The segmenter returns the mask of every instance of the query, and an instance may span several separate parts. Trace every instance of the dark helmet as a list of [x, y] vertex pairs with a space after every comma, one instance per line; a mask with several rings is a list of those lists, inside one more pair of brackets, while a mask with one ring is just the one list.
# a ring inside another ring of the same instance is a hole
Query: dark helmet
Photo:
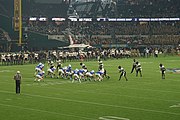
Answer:
[[118, 66], [119, 69], [121, 69], [121, 66]]

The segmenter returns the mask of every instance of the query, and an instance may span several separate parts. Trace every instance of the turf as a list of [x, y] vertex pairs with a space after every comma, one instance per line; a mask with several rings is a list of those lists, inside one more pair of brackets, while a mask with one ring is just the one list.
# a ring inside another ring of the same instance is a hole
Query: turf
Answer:
[[[33, 77], [35, 65], [7, 66], [0, 66], [0, 119], [3, 120], [75, 120], [180, 120], [180, 96], [180, 74], [166, 73], [166, 79], [162, 81], [159, 69], [159, 63], [163, 63], [166, 68], [180, 68], [180, 58], [177, 56], [166, 56], [168, 57], [152, 58], [138, 58], [142, 65], [143, 71], [143, 77], [135, 77], [135, 73], [130, 74], [133, 59], [116, 59], [104, 61], [103, 60], [104, 66], [111, 77], [109, 80], [105, 79], [101, 82], [92, 82], [72, 83], [68, 80], [51, 78], [47, 77], [44, 82], [37, 83], [32, 81], [35, 79]], [[12, 78], [17, 70], [20, 70], [23, 76], [21, 87], [21, 95], [15, 95], [15, 83]], [[128, 82], [123, 78], [119, 81], [118, 65], [120, 65], [127, 70]], [[97, 61], [87, 61], [89, 62], [84, 62], [89, 69], [97, 70], [98, 65]], [[81, 62], [66, 62], [64, 65], [72, 64], [73, 69], [80, 68], [79, 63]]]

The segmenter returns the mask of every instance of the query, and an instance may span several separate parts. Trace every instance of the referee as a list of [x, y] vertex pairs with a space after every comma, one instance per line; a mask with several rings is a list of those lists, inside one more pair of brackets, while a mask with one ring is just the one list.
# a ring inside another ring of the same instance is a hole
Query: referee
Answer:
[[14, 75], [14, 79], [16, 84], [16, 94], [20, 94], [20, 87], [22, 76], [20, 73], [20, 71], [16, 71], [18, 72]]

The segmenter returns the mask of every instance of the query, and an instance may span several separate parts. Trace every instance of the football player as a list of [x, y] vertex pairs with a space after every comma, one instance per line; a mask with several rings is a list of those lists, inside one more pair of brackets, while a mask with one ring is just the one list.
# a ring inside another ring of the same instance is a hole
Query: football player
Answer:
[[160, 64], [159, 67], [162, 75], [162, 79], [165, 79], [165, 73], [166, 69], [163, 64]]
[[120, 66], [118, 66], [119, 72], [120, 74], [121, 72], [119, 79], [120, 81], [121, 79], [121, 78], [123, 75], [126, 80], [127, 82], [128, 80], [126, 76], [126, 72], [125, 69]]

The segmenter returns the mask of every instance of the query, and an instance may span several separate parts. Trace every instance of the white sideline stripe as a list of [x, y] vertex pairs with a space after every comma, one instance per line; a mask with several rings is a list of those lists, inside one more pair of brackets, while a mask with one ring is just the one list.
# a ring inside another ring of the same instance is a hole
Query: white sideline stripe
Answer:
[[[148, 89], [144, 89], [134, 88], [130, 87], [132, 88], [129, 88], [125, 87], [127, 88], [122, 87], [119, 89], [132, 89], [144, 91], [150, 91], [161, 92], [165, 93], [163, 92], [174, 93], [179, 94], [180, 92], [170, 91], [164, 91], [160, 90]], [[84, 83], [88, 84], [86, 82], [82, 82], [81, 84], [86, 84]], [[69, 83], [71, 83], [70, 81]], [[54, 87], [53, 89], [55, 89]], [[68, 82], [67, 81], [67, 83], [68, 83]], [[40, 87], [41, 87], [41, 86], [40, 85]], [[108, 85], [108, 87], [109, 87], [109, 86]]]
[[[149, 91], [162, 92], [166, 92], [175, 93], [179, 94], [180, 92], [168, 91], [156, 90], [150, 89], [146, 89], [132, 88], [122, 88], [123, 89], [133, 89], [145, 91]], [[56, 88], [49, 86], [47, 88], [55, 89], [59, 90], [59, 88]], [[81, 92], [85, 92], [87, 91], [76, 90]], [[103, 94], [109, 94], [111, 93], [100, 93]], [[175, 101], [176, 103], [176, 100], [167, 100], [170, 101]], [[110, 94], [112, 95], [116, 95], [118, 94]], [[90, 93], [95, 93], [93, 92], [87, 92]], [[63, 89], [61, 88], [60, 88], [61, 90]], [[39, 87], [41, 87], [40, 85]], [[63, 90], [65, 90], [64, 88]], [[161, 100], [160, 98], [159, 100]], [[177, 102], [179, 102], [178, 100]], [[70, 83], [71, 83], [71, 82], [70, 81]], [[97, 92], [96, 91], [96, 93], [97, 93]], [[124, 96], [124, 95], [123, 94], [123, 96]], [[150, 99], [151, 99], [151, 98], [150, 97]], [[157, 100], [157, 99], [156, 98], [156, 100]], [[121, 88], [120, 88], [120, 89], [121, 89]]]
[[[147, 89], [142, 89], [129, 87], [122, 87], [119, 89], [130, 89], [135, 90], [133, 89], [137, 90], [146, 91], [150, 91], [161, 92], [166, 93], [164, 92], [175, 93], [180, 93], [180, 92], [172, 91], [165, 91], [161, 90]], [[108, 87], [110, 86], [107, 85], [103, 85]], [[133, 86], [135, 86], [134, 84]]]
[[[172, 93], [180, 93], [180, 92], [170, 91], [154, 90], [155, 89], [144, 89], [134, 88], [130, 87], [132, 88], [127, 88], [121, 87], [121, 89], [132, 89], [144, 91], [151, 91], [160, 92], [167, 93], [165, 92]], [[0, 83], [13, 84], [15, 84], [13, 82], [9, 83], [5, 82], [1, 82], [0, 80]], [[65, 83], [62, 84], [71, 83], [70, 81], [69, 81], [61, 81]], [[33, 84], [32, 82], [32, 85], [29, 85], [28, 83], [25, 85], [22, 84], [22, 86], [32, 86]], [[80, 84], [84, 84], [87, 82], [83, 82]], [[46, 82], [48, 82], [47, 80]], [[40, 87], [42, 87], [41, 85]], [[108, 87], [109, 87], [109, 86], [108, 85]]]
[[[111, 93], [113, 94], [109, 93], [105, 93], [107, 92], [102, 93], [101, 91], [101, 93], [97, 92], [92, 92], [86, 91], [76, 90], [80, 93], [89, 93], [96, 94], [94, 93], [99, 94], [112, 95], [117, 96], [121, 96], [133, 98], [144, 99], [153, 100], [157, 100], [169, 102], [180, 102], [180, 101], [175, 100], [161, 99], [157, 99], [145, 97], [141, 97], [131, 96], [127, 95], [115, 94]], [[72, 91], [71, 90], [71, 92], [72, 92]]]
[[[51, 81], [47, 82], [49, 81], [41, 82], [43, 81], [37, 82], [39, 81], [35, 82], [32, 81], [31, 83], [23, 83], [22, 86], [41, 86], [39, 87], [46, 86], [58, 85], [70, 83], [72, 82], [68, 81], [63, 81], [59, 82], [61, 81], [57, 82], [49, 82]], [[14, 84], [14, 80], [13, 82], [0, 82], [0, 83], [9, 84]]]
[[[58, 90], [69, 92], [81, 93], [85, 93], [98, 94], [110, 95], [117, 96], [121, 96], [133, 98], [143, 99], [152, 100], [156, 100], [170, 102], [180, 102], [179, 100], [175, 100], [165, 99], [156, 99], [145, 97], [139, 97], [126, 95], [116, 94], [103, 92], [99, 92], [85, 91], [80, 90], [72, 91], [68, 89], [64, 89], [60, 88], [61, 89], [57, 88], [56, 88], [49, 86], [47, 87], [46, 88]], [[60, 94], [55, 94], [58, 95]]]
[[40, 86], [40, 87], [44, 86], [48, 86], [59, 85], [63, 84], [72, 83], [70, 81], [66, 81], [56, 82], [44, 82], [42, 81], [38, 82], [39, 81], [29, 84], [28, 83], [23, 85], [24, 86]]
[[1, 70], [0, 73], [3, 72], [1, 73], [7, 72], [5, 73], [10, 72], [15, 72], [12, 70]]
[[85, 119], [89, 120], [93, 120], [95, 119], [91, 118], [79, 116], [74, 115], [70, 114], [66, 114], [55, 112], [43, 110], [31, 108], [29, 108], [18, 106], [11, 105], [5, 104], [0, 103], [1, 106], [11, 107], [25, 110], [34, 111], [45, 113], [53, 114], [66, 116], [71, 117], [81, 118], [82, 120], [82, 118]]
[[[180, 113], [176, 113], [163, 111], [155, 110], [147, 109], [139, 108], [131, 107], [123, 106], [115, 105], [107, 104], [92, 102], [84, 101], [76, 100], [61, 98], [46, 96], [37, 95], [27, 94], [21, 94], [24, 95], [43, 98], [49, 99], [52, 99], [65, 101], [72, 102], [80, 103], [89, 104], [103, 106], [110, 107], [121, 108], [135, 110], [149, 112], [151, 112], [165, 114], [175, 115], [180, 116]], [[4, 91], [0, 91], [1, 92], [9, 93], [13, 93], [14, 95], [14, 92]]]
[[180, 93], [180, 92], [170, 91], [165, 91], [159, 90], [149, 89], [145, 89], [133, 88], [121, 88], [124, 89], [132, 89], [146, 91], [144, 90], [149, 91], [162, 92], [177, 93]]

